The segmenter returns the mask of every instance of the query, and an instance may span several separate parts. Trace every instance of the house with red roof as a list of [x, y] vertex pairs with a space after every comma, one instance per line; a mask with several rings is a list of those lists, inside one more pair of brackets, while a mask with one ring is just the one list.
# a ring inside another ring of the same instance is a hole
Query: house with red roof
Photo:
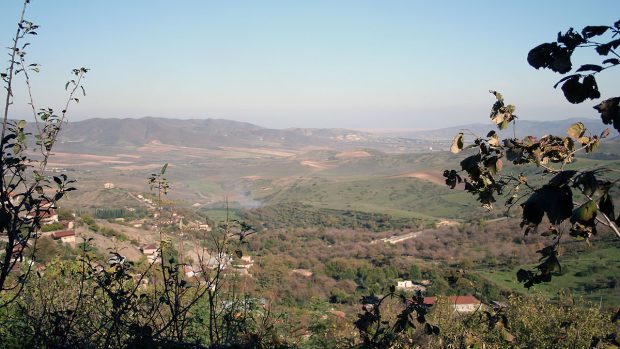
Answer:
[[[465, 313], [473, 312], [479, 309], [481, 305], [481, 301], [472, 295], [459, 295], [457, 296], [449, 296], [448, 299], [449, 303], [454, 307], [455, 311]], [[437, 302], [437, 297], [424, 297], [424, 304], [431, 306]]]
[[56, 240], [60, 240], [62, 243], [75, 244], [76, 241], [75, 236], [75, 231], [73, 230], [66, 230], [62, 231], [56, 231], [51, 234], [52, 239]]
[[159, 250], [157, 245], [155, 244], [148, 244], [150, 245], [143, 246], [141, 249], [143, 254], [146, 256], [149, 263], [153, 263], [159, 256]]

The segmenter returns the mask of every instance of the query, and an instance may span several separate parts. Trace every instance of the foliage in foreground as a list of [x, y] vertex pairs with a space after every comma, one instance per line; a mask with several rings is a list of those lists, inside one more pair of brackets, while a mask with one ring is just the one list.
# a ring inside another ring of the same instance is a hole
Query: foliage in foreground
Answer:
[[525, 297], [509, 297], [508, 303], [492, 308], [485, 308], [472, 314], [461, 314], [454, 312], [447, 299], [440, 299], [428, 318], [443, 330], [440, 336], [426, 338], [427, 342], [423, 347], [434, 348], [595, 348], [603, 348], [609, 345], [618, 345], [617, 339], [608, 334], [618, 330], [618, 324], [612, 323], [610, 314], [593, 305], [565, 296], [557, 303], [550, 302], [541, 296]]
[[[522, 226], [525, 235], [539, 232], [541, 226], [548, 226], [539, 233], [552, 239], [547, 246], [539, 250], [540, 262], [533, 270], [520, 269], [516, 277], [528, 288], [543, 282], [549, 282], [562, 268], [558, 258], [561, 254], [560, 248], [567, 235], [588, 242], [591, 237], [597, 234], [599, 226], [606, 226], [620, 239], [620, 214], [616, 216], [615, 204], [619, 180], [618, 169], [601, 167], [576, 170], [568, 168], [578, 152], [593, 153], [602, 141], [614, 131], [607, 129], [600, 134], [591, 134], [582, 123], [577, 121], [568, 129], [566, 135], [546, 135], [539, 139], [533, 136], [500, 139], [499, 134], [492, 130], [485, 136], [474, 135], [474, 142], [466, 146], [464, 132], [457, 134], [452, 143], [451, 152], [458, 153], [467, 149], [476, 149], [475, 153], [460, 161], [461, 170], [444, 170], [445, 183], [452, 189], [463, 182], [465, 190], [475, 197], [484, 207], [491, 208], [496, 201], [496, 196], [508, 193], [508, 198], [505, 203], [509, 210], [519, 203], [522, 209]], [[620, 57], [615, 50], [620, 44], [620, 38], [604, 43], [597, 42], [604, 34], [611, 33], [613, 39], [620, 34], [620, 20], [612, 26], [587, 26], [579, 33], [571, 29], [564, 34], [559, 33], [557, 42], [542, 44], [531, 50], [528, 56], [528, 63], [535, 68], [548, 68], [560, 74], [566, 74], [572, 70], [571, 57], [577, 48], [594, 48], [599, 55]], [[588, 99], [598, 99], [601, 95], [596, 84], [595, 75], [603, 71], [620, 65], [618, 58], [610, 58], [603, 61], [602, 65], [584, 64], [572, 74], [560, 80], [565, 97], [572, 103], [581, 103]], [[515, 105], [505, 104], [502, 94], [492, 90], [496, 100], [491, 109], [490, 120], [500, 131], [516, 123]], [[601, 115], [603, 123], [612, 125], [620, 132], [619, 96], [604, 101], [594, 107]], [[516, 165], [540, 168], [543, 172], [536, 176], [545, 183], [538, 185], [521, 173], [506, 173], [502, 171], [504, 161], [509, 161]]]

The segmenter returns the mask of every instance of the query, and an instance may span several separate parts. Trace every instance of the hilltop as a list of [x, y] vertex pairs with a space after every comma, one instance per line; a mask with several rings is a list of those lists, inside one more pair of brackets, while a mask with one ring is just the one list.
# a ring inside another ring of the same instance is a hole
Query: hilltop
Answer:
[[59, 150], [86, 149], [100, 150], [107, 147], [137, 147], [155, 143], [177, 146], [204, 148], [242, 147], [294, 150], [325, 149], [347, 149], [368, 147], [389, 152], [398, 152], [413, 151], [419, 147], [414, 140], [399, 137], [387, 136], [345, 129], [311, 129], [307, 128], [271, 129], [244, 122], [221, 119], [193, 119], [187, 120], [163, 118], [146, 117], [138, 119], [98, 118], [68, 123], [63, 129], [60, 138]]

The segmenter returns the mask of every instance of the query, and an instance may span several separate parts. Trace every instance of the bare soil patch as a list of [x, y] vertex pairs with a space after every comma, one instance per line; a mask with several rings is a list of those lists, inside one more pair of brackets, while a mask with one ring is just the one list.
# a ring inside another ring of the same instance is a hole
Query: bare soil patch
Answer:
[[306, 160], [300, 162], [301, 165], [317, 169], [321, 170], [326, 169], [332, 168], [335, 166], [333, 165], [332, 165], [316, 161]]
[[231, 147], [221, 147], [221, 149], [247, 153], [254, 154], [274, 156], [281, 157], [290, 157], [296, 155], [295, 153], [288, 151], [280, 150], [276, 149], [258, 148], [253, 148]]
[[394, 176], [396, 178], [415, 178], [424, 180], [429, 181], [435, 184], [440, 185], [445, 185], [445, 180], [441, 173], [437, 172], [438, 173], [432, 172], [410, 172], [412, 173], [407, 173]]
[[[144, 170], [157, 169], [162, 167], [162, 165], [160, 164], [146, 164], [144, 165], [140, 165], [120, 166], [112, 166], [112, 168], [119, 170], [129, 171], [140, 170]], [[174, 165], [169, 165], [172, 166]]]
[[334, 157], [339, 158], [364, 158], [369, 157], [372, 155], [371, 154], [365, 151], [360, 150], [356, 151], [349, 151], [341, 152]]

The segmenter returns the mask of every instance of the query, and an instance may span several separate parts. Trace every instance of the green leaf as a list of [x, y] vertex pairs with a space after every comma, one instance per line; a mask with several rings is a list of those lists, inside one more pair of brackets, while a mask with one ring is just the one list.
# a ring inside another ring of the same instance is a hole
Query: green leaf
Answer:
[[578, 175], [574, 180], [574, 186], [580, 189], [584, 195], [588, 196], [592, 196], [599, 188], [598, 181], [595, 175], [592, 171], [588, 171]]
[[502, 160], [497, 157], [498, 156], [494, 156], [487, 159], [484, 163], [485, 165], [493, 175], [495, 175], [499, 172], [500, 172], [503, 166]]
[[568, 186], [564, 185], [560, 187], [546, 185], [532, 194], [522, 206], [523, 210], [523, 221], [520, 225], [537, 225], [541, 223], [544, 215], [546, 214], [551, 224], [557, 225], [567, 218], [571, 217], [572, 207], [572, 192]]
[[571, 222], [574, 223], [579, 222], [588, 225], [595, 219], [597, 212], [597, 206], [596, 201], [590, 200], [579, 207], [573, 211], [571, 218]]
[[481, 158], [480, 154], [476, 154], [468, 157], [461, 161], [460, 164], [462, 169], [471, 174], [474, 173], [478, 173], [479, 171], [479, 165], [478, 165], [481, 160]]

